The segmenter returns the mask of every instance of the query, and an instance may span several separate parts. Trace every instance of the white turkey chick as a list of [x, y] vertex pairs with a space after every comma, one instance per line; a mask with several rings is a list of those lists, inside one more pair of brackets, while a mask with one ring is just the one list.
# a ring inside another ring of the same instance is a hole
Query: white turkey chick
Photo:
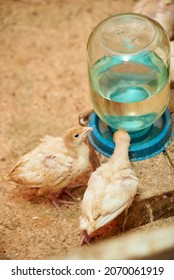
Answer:
[[[63, 138], [59, 137], [46, 136], [42, 139], [40, 144], [34, 149], [20, 158], [13, 169], [9, 175], [10, 179], [15, 182], [22, 185], [27, 186], [34, 187], [38, 187], [40, 191], [40, 195], [47, 194], [48, 191], [54, 191], [47, 196], [51, 201], [57, 209], [61, 203], [72, 203], [72, 201], [66, 201], [58, 199], [58, 196], [65, 190], [69, 196], [73, 197], [67, 188], [72, 189], [71, 182], [77, 177], [88, 169], [90, 164], [89, 155], [89, 146], [85, 142], [88, 133], [92, 131], [92, 127], [87, 127], [83, 128], [78, 126], [72, 128], [68, 129]], [[54, 196], [56, 191], [56, 197]]]
[[80, 219], [80, 226], [82, 233], [82, 244], [89, 243], [90, 235], [98, 229], [102, 227], [114, 219], [122, 212], [130, 206], [137, 192], [138, 184], [138, 179], [135, 174], [134, 170], [132, 169], [128, 154], [128, 151], [130, 143], [130, 137], [128, 133], [120, 130], [115, 132], [113, 138], [116, 145], [113, 154], [107, 163], [102, 164], [96, 171], [91, 174], [86, 191], [85, 191], [81, 206], [82, 213]]

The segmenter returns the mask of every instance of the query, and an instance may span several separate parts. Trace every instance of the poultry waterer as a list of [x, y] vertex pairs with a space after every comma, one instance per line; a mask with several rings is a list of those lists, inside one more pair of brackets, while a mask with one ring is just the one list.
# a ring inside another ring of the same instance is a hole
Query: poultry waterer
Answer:
[[151, 157], [163, 151], [168, 145], [172, 138], [172, 120], [167, 107], [169, 101], [170, 91], [170, 46], [168, 37], [166, 33], [159, 23], [144, 15], [132, 13], [125, 13], [116, 15], [105, 20], [98, 25], [90, 35], [87, 47], [87, 54], [90, 92], [90, 96], [95, 113], [91, 113], [89, 125], [93, 127], [93, 131], [88, 138], [96, 150], [108, 157], [112, 155], [114, 148], [114, 143], [112, 137], [114, 131], [120, 129], [128, 131], [131, 137], [131, 143], [129, 152], [131, 161], [142, 160]]

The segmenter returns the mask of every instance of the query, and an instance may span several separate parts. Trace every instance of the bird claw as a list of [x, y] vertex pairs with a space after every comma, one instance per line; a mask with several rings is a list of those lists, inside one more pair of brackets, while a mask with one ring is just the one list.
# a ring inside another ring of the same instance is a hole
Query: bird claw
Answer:
[[71, 205], [75, 204], [75, 201], [79, 201], [79, 198], [77, 198], [74, 196], [73, 196], [71, 192], [73, 190], [70, 188], [64, 188], [62, 192], [63, 193], [64, 193], [72, 199], [70, 202], [70, 200], [66, 200], [58, 198], [57, 198], [55, 194], [47, 194], [47, 197], [52, 203], [57, 210], [60, 210], [60, 205], [64, 204], [65, 205]]
[[72, 205], [76, 202], [67, 200], [57, 198], [54, 194], [50, 194], [48, 195], [47, 196], [47, 197], [51, 202], [57, 210], [60, 210], [60, 205], [64, 204], [65, 205]]
[[90, 239], [88, 234], [86, 230], [83, 230], [81, 236], [82, 234], [81, 242], [81, 246], [83, 246], [85, 244], [89, 246], [90, 244]]
[[52, 199], [51, 201], [53, 205], [54, 205], [57, 210], [60, 210], [60, 206], [61, 204], [68, 205], [72, 205], [76, 202], [72, 201], [71, 201], [60, 199]]

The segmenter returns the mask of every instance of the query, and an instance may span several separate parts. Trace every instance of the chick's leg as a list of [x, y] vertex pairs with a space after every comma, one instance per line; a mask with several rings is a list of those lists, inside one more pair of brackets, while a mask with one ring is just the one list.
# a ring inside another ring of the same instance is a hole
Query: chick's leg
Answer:
[[60, 208], [59, 208], [61, 204], [68, 205], [76, 203], [74, 201], [70, 201], [62, 199], [61, 200], [58, 196], [58, 194], [51, 192], [50, 192], [46, 189], [42, 190], [44, 189], [39, 189], [38, 194], [38, 195], [46, 198], [50, 200], [49, 201], [53, 204], [56, 209], [60, 210]]
[[57, 198], [55, 194], [48, 194], [47, 197], [49, 199], [56, 209], [60, 210], [60, 205], [64, 204], [65, 205], [71, 205], [75, 203], [74, 201], [70, 201], [62, 199]]
[[86, 185], [81, 184], [73, 183], [70, 185], [69, 185], [62, 190], [62, 195], [63, 193], [70, 197], [73, 201], [79, 201], [80, 199], [81, 198], [77, 198], [72, 194], [72, 190], [76, 188], [84, 187]]
[[71, 200], [66, 200], [58, 198], [57, 198], [55, 194], [51, 194], [47, 195], [47, 196], [52, 203], [55, 207], [56, 209], [60, 209], [59, 208], [61, 204], [67, 205], [71, 205], [75, 203], [75, 201], [79, 201], [80, 199], [81, 198], [77, 198], [71, 193], [74, 188], [81, 187], [80, 185], [70, 185], [72, 186], [65, 187], [63, 190], [61, 194], [65, 194], [71, 198], [73, 200], [69, 201]]
[[[60, 210], [60, 205], [64, 204], [65, 205], [71, 205], [75, 203], [75, 201], [79, 201], [80, 199], [75, 197], [71, 192], [74, 188], [80, 187], [80, 185], [74, 184], [64, 188], [61, 193], [56, 193], [51, 192], [51, 194], [48, 189], [39, 189], [39, 195], [48, 198], [53, 205], [54, 205], [56, 209]], [[71, 198], [71, 200], [59, 198], [59, 197], [61, 194], [65, 194]]]
[[76, 199], [76, 197], [70, 192], [73, 191], [67, 188], [66, 187], [63, 191], [63, 193], [64, 193], [71, 198], [72, 198], [73, 201], [77, 200]]
[[79, 198], [76, 198], [72, 193], [72, 189], [75, 188], [79, 187], [81, 186], [77, 185], [76, 186], [64, 188], [63, 193], [64, 193], [68, 196], [74, 201], [79, 201]]
[[75, 203], [74, 201], [70, 201], [61, 199], [52, 199], [51, 201], [53, 205], [54, 205], [56, 209], [60, 210], [60, 205], [62, 204], [67, 205], [71, 205]]

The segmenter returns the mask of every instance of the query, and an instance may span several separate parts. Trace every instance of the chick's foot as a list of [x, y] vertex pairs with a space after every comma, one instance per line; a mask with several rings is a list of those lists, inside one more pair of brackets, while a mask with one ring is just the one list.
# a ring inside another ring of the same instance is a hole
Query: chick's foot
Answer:
[[90, 238], [86, 230], [83, 230], [81, 236], [82, 236], [81, 241], [81, 246], [85, 245], [83, 244], [89, 245], [90, 243]]
[[54, 194], [49, 194], [51, 195], [47, 195], [47, 197], [57, 210], [60, 210], [60, 205], [64, 204], [65, 205], [71, 205], [75, 203], [74, 201], [71, 201], [57, 198]]
[[54, 199], [51, 201], [53, 205], [54, 205], [56, 209], [60, 210], [60, 205], [62, 204], [67, 205], [71, 205], [75, 203], [74, 201], [70, 201], [61, 199]]

